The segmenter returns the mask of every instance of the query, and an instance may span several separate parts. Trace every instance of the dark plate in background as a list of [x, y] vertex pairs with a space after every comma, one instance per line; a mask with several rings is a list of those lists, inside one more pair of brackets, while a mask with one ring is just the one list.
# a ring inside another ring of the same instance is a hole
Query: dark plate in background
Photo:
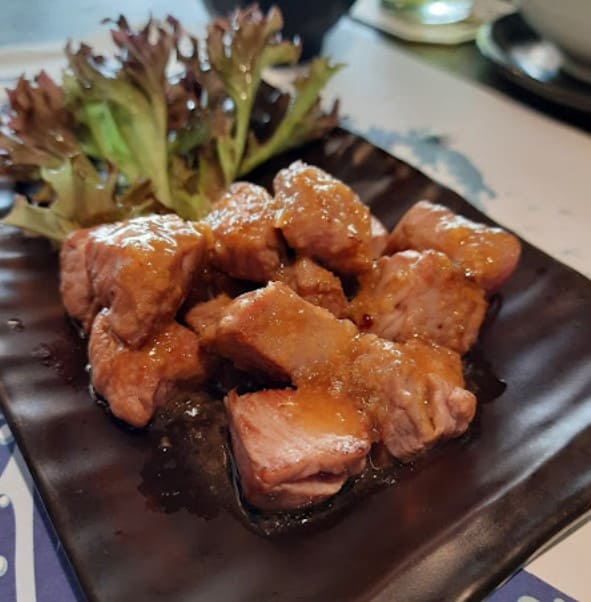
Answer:
[[[117, 426], [88, 396], [84, 347], [67, 324], [58, 294], [56, 258], [43, 241], [28, 239], [7, 228], [0, 232], [0, 368], [2, 376], [2, 407], [25, 456], [57, 530], [88, 598], [104, 602], [153, 601], [252, 601], [479, 600], [519, 567], [540, 545], [591, 507], [591, 282], [525, 243], [521, 266], [502, 292], [502, 306], [494, 325], [483, 333], [481, 350], [496, 375], [508, 384], [504, 394], [492, 402], [482, 403], [468, 437], [443, 446], [407, 478], [358, 502], [336, 523], [319, 530], [268, 540], [250, 531], [222, 509], [205, 519], [183, 510], [167, 514], [153, 507], [138, 488], [154, 447], [147, 436]], [[297, 157], [319, 165], [351, 185], [389, 227], [421, 197], [439, 201], [472, 218], [489, 221], [456, 194], [432, 182], [426, 176], [353, 135], [339, 129], [322, 141], [266, 166], [256, 177], [266, 183], [279, 167]], [[10, 329], [7, 320], [22, 319], [24, 330]]]
[[543, 98], [568, 107], [591, 113], [591, 86], [568, 75], [562, 69], [562, 57], [559, 50], [550, 42], [543, 39], [527, 25], [519, 13], [511, 13], [481, 27], [476, 38], [476, 42], [480, 52], [494, 63], [505, 76], [515, 83]]

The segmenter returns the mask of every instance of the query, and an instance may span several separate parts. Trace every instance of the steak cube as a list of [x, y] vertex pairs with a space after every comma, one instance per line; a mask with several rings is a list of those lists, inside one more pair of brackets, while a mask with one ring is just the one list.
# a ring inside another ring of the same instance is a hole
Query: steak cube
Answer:
[[347, 320], [339, 320], [327, 310], [313, 305], [304, 300], [283, 283], [271, 282], [265, 288], [243, 294], [225, 307], [216, 329], [205, 337], [205, 343], [222, 356], [228, 358], [240, 369], [265, 375], [279, 382], [298, 384], [325, 376], [329, 378], [332, 371], [350, 352], [352, 339], [357, 333], [357, 329], [353, 323]]
[[350, 316], [362, 328], [392, 341], [405, 341], [416, 337], [448, 347], [463, 355], [475, 342], [487, 308], [484, 292], [478, 285], [466, 278], [460, 268], [456, 267], [447, 256], [436, 251], [429, 250], [424, 252], [407, 251], [379, 259], [370, 271], [360, 276], [358, 293], [350, 306]]
[[87, 246], [87, 271], [99, 306], [110, 308], [109, 321], [114, 333], [131, 347], [140, 347], [160, 325], [169, 322], [178, 310], [188, 292], [194, 273], [200, 268], [205, 256], [208, 244], [207, 231], [174, 215], [153, 215], [94, 228], [90, 233], [90, 239]]
[[275, 203], [265, 189], [250, 183], [240, 182], [232, 185], [217, 203], [204, 220], [211, 227], [214, 238], [211, 260], [213, 266], [235, 278], [259, 282], [269, 280], [280, 266], [285, 249], [281, 235], [275, 224]]
[[352, 400], [343, 396], [333, 396], [322, 390], [300, 389], [266, 390], [240, 396], [232, 391], [224, 400], [228, 411], [233, 450], [240, 476], [243, 493], [248, 501], [259, 508], [275, 510], [308, 506], [319, 502], [337, 493], [349, 477], [362, 471], [370, 446], [368, 423], [364, 415]]
[[92, 328], [88, 347], [90, 364], [92, 368], [92, 383], [97, 392], [108, 401], [111, 412], [118, 418], [135, 427], [143, 427], [150, 421], [157, 407], [164, 406], [176, 391], [178, 385], [184, 383], [199, 385], [207, 379], [211, 370], [211, 360], [200, 347], [198, 337], [191, 331], [172, 321], [162, 327], [140, 348], [131, 349], [115, 335], [110, 327], [109, 310], [104, 310], [96, 316]]
[[274, 187], [278, 209], [276, 225], [280, 228], [289, 246], [296, 250], [300, 255], [312, 257], [336, 272], [346, 274], [355, 274], [367, 269], [371, 263], [372, 254], [369, 210], [349, 187], [320, 169], [298, 161], [277, 174], [274, 180]]
[[408, 249], [424, 250], [429, 249], [438, 250], [446, 254], [465, 271], [467, 277], [472, 279], [490, 293], [497, 289], [514, 271], [519, 260], [521, 249], [520, 241], [513, 235], [501, 229], [474, 222], [456, 214], [446, 207], [425, 201], [420, 201], [408, 210], [392, 232], [388, 241], [386, 252], [391, 253]]

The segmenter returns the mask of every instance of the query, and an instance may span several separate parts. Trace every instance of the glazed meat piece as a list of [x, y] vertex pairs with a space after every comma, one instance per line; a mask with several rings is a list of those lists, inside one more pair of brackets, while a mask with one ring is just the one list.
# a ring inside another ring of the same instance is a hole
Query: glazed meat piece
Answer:
[[275, 224], [276, 211], [274, 201], [265, 189], [250, 183], [240, 182], [232, 185], [203, 221], [211, 226], [214, 238], [211, 260], [213, 266], [235, 278], [259, 282], [269, 280], [280, 266], [285, 249], [281, 235]]
[[350, 376], [350, 390], [355, 397], [362, 400], [380, 438], [386, 445], [391, 454], [402, 461], [407, 461], [430, 448], [439, 440], [457, 437], [465, 432], [474, 415], [476, 407], [476, 397], [464, 388], [461, 361], [457, 354], [445, 348], [414, 341], [402, 344], [396, 344], [373, 335], [362, 335], [358, 340], [356, 354]]
[[203, 227], [187, 222], [175, 215], [155, 215], [97, 227], [92, 230], [87, 247], [87, 268], [96, 298], [101, 307], [110, 307], [109, 320], [114, 333], [131, 347], [140, 347], [161, 324], [169, 322], [178, 310], [188, 292], [194, 273], [199, 270], [205, 257], [208, 244], [208, 232]]
[[370, 216], [371, 240], [372, 257], [375, 259], [379, 258], [383, 253], [388, 242], [389, 232], [379, 219], [373, 215]]
[[65, 309], [70, 316], [80, 322], [86, 332], [90, 331], [93, 319], [100, 308], [97, 303], [87, 271], [86, 252], [91, 229], [81, 229], [70, 234], [63, 243], [60, 252], [60, 291]]
[[228, 295], [222, 294], [210, 300], [196, 304], [185, 313], [183, 320], [192, 331], [199, 335], [204, 335], [210, 328], [215, 328], [227, 306], [233, 301]]
[[276, 279], [286, 283], [302, 298], [311, 303], [327, 309], [336, 316], [340, 318], [345, 317], [348, 303], [344, 293], [340, 279], [331, 272], [323, 268], [308, 258], [298, 258], [294, 263], [279, 270]]
[[149, 422], [156, 408], [165, 405], [181, 383], [199, 385], [205, 381], [211, 370], [210, 358], [200, 349], [197, 335], [173, 321], [162, 327], [139, 349], [130, 349], [110, 329], [109, 310], [104, 309], [95, 318], [92, 328], [88, 347], [90, 364], [92, 368], [92, 383], [97, 392], [108, 401], [111, 411], [118, 418], [135, 427], [143, 427]]
[[250, 503], [260, 508], [273, 510], [304, 507], [317, 503], [337, 493], [349, 477], [362, 471], [370, 448], [368, 425], [365, 416], [351, 399], [343, 396], [335, 397], [322, 390], [302, 389], [283, 389], [279, 390], [266, 390], [240, 396], [233, 391], [224, 399], [228, 412], [233, 451], [240, 476], [243, 493]]
[[421, 200], [406, 213], [390, 235], [386, 250], [388, 254], [407, 249], [436, 249], [446, 254], [464, 270], [467, 276], [484, 288], [489, 293], [494, 292], [515, 270], [520, 256], [521, 246], [519, 240], [511, 234], [499, 228], [477, 223], [456, 214], [446, 207]]
[[289, 246], [296, 250], [300, 255], [311, 257], [338, 273], [353, 274], [363, 271], [370, 266], [372, 256], [369, 211], [354, 192], [344, 184], [320, 169], [297, 161], [288, 168], [281, 170], [274, 179], [275, 198], [279, 208], [276, 224], [281, 230]]
[[357, 333], [357, 329], [353, 323], [347, 320], [339, 320], [327, 310], [305, 301], [283, 283], [271, 282], [264, 288], [241, 295], [226, 307], [216, 328], [204, 338], [204, 342], [220, 355], [229, 359], [240, 369], [265, 375], [279, 382], [291, 382], [298, 384], [320, 377], [321, 373], [329, 375], [333, 367], [349, 355], [352, 339]]
[[430, 250], [421, 253], [416, 251], [404, 251], [389, 257], [382, 257], [374, 265], [372, 270], [360, 276], [358, 293], [350, 306], [350, 315], [359, 327], [392, 341], [405, 341], [415, 337], [440, 344], [463, 354], [472, 346], [476, 339], [485, 314], [487, 305], [483, 289], [465, 277], [463, 271], [442, 253]]
[[300, 389], [324, 390], [328, 394], [348, 395], [362, 405], [373, 422], [376, 440], [383, 439], [393, 455], [405, 462], [431, 446], [439, 439], [457, 436], [465, 431], [475, 412], [475, 397], [463, 388], [462, 370], [459, 355], [447, 349], [415, 340], [404, 344], [396, 344], [371, 334], [360, 334], [351, 322], [337, 319], [330, 312], [306, 302], [282, 283], [270, 283], [266, 288], [242, 295], [227, 306], [216, 329], [210, 331], [205, 338], [215, 351], [234, 362], [237, 367], [268, 376], [279, 382], [292, 383]]

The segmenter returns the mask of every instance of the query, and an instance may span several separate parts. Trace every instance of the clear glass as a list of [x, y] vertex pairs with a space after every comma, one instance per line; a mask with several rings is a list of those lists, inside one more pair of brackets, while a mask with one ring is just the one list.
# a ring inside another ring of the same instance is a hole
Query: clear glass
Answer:
[[394, 11], [404, 18], [421, 24], [430, 25], [440, 25], [460, 22], [469, 17], [473, 4], [472, 0], [382, 0], [383, 5], [387, 8]]

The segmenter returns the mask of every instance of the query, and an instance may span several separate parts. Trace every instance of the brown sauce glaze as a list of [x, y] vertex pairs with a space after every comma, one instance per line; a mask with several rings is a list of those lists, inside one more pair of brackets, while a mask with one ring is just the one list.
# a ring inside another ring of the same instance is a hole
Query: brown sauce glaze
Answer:
[[[146, 497], [151, 510], [169, 513], [183, 509], [203, 519], [212, 519], [222, 512], [230, 513], [247, 528], [265, 537], [285, 536], [327, 528], [339, 521], [366, 497], [386, 487], [393, 486], [421, 470], [421, 466], [433, 460], [445, 445], [460, 445], [467, 440], [477, 436], [478, 428], [472, 428], [458, 441], [441, 445], [410, 464], [402, 464], [392, 457], [382, 444], [374, 444], [366, 468], [359, 476], [350, 480], [336, 496], [317, 506], [295, 511], [263, 512], [249, 505], [241, 496], [239, 478], [231, 453], [226, 414], [221, 398], [224, 394], [219, 388], [215, 391], [184, 394], [158, 413], [145, 435], [152, 440], [153, 451], [142, 472], [140, 490]], [[479, 402], [487, 403], [502, 394], [507, 385], [495, 376], [480, 350], [476, 348], [464, 359], [464, 372], [468, 388], [477, 395]]]
[[[148, 428], [141, 430], [132, 428], [113, 417], [113, 421], [131, 437], [146, 437], [152, 450], [143, 467], [139, 488], [151, 511], [169, 513], [184, 510], [207, 521], [224, 512], [230, 514], [247, 528], [264, 537], [280, 537], [324, 529], [338, 522], [366, 497], [413, 476], [426, 463], [432, 462], [446, 445], [459, 445], [479, 435], [478, 416], [465, 435], [458, 440], [440, 445], [412, 463], [403, 464], [394, 459], [381, 443], [373, 445], [365, 471], [349, 481], [337, 495], [322, 504], [306, 509], [288, 512], [263, 512], [249, 505], [241, 496], [238, 472], [233, 463], [225, 409], [221, 400], [229, 389], [237, 387], [241, 394], [272, 384], [251, 381], [247, 375], [233, 369], [227, 365], [218, 383], [207, 391], [188, 391], [181, 393], [165, 408], [160, 410]], [[69, 336], [57, 339], [31, 352], [44, 364], [53, 368], [65, 381], [76, 388], [88, 386], [89, 369], [82, 369], [86, 360], [86, 342], [72, 326]], [[464, 373], [467, 388], [476, 394], [479, 403], [491, 402], [505, 391], [506, 384], [497, 377], [477, 345], [464, 359]], [[92, 399], [108, 412], [108, 404], [89, 387]]]

